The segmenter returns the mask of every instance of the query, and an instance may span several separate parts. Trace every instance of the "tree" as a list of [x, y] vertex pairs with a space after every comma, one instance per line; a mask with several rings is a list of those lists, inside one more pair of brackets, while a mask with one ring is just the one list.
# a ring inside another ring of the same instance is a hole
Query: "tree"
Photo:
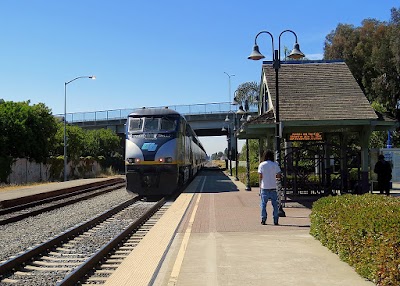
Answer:
[[358, 83], [366, 95], [370, 102], [376, 101], [383, 105], [388, 111], [394, 114], [397, 102], [400, 98], [400, 21], [400, 10], [393, 8], [391, 11], [391, 20], [388, 22], [383, 22], [373, 19], [367, 19], [362, 22], [362, 27], [354, 27], [353, 25], [339, 24], [336, 29], [326, 36], [324, 51], [324, 59], [344, 59]]
[[30, 144], [29, 157], [33, 158], [38, 163], [42, 162], [46, 162], [49, 157], [49, 154], [54, 150], [55, 144], [55, 135], [57, 131], [57, 123], [55, 117], [52, 115], [51, 110], [42, 103], [32, 105], [30, 112], [30, 117], [27, 121], [28, 129], [28, 136]]
[[[83, 155], [85, 143], [84, 144], [85, 133], [83, 129], [77, 126], [70, 125], [66, 124], [67, 150], [67, 155], [69, 159], [77, 161]], [[60, 155], [60, 156], [64, 154], [64, 126], [63, 122], [59, 122], [56, 137], [57, 145], [56, 154], [54, 155]]]
[[30, 106], [30, 101], [22, 102], [3, 101], [0, 105], [0, 128], [1, 132], [0, 141], [0, 157], [23, 158], [28, 158], [37, 162], [45, 162], [48, 157], [49, 152], [54, 149], [54, 136], [58, 127], [56, 121], [52, 115], [50, 109], [41, 103]]
[[[254, 166], [258, 166], [259, 162], [259, 140], [257, 139], [250, 139], [248, 140], [249, 150], [249, 157], [250, 165], [254, 167]], [[241, 154], [243, 154], [242, 160], [247, 160], [246, 155], [246, 144], [244, 144], [242, 148]]]
[[[391, 8], [391, 18], [389, 22], [384, 22], [373, 19], [366, 19], [362, 21], [362, 26], [358, 27], [354, 27], [353, 25], [339, 24], [336, 29], [326, 36], [324, 51], [324, 59], [343, 59], [349, 67], [356, 80], [376, 111], [391, 114], [393, 117], [399, 114], [397, 110], [400, 97], [400, 9]], [[370, 147], [384, 147], [388, 136], [385, 132], [374, 132], [371, 138]], [[400, 140], [398, 132], [395, 131], [393, 141], [396, 145]]]
[[98, 156], [111, 157], [117, 153], [123, 152], [120, 150], [120, 140], [119, 136], [109, 129], [99, 129], [95, 130], [89, 130], [85, 132], [84, 147], [85, 145], [83, 156]]
[[239, 85], [236, 92], [235, 93], [235, 99], [234, 99], [238, 104], [242, 106], [246, 109], [245, 105], [247, 99], [247, 103], [249, 106], [251, 105], [255, 106], [258, 105], [258, 97], [260, 89], [260, 85], [258, 83], [254, 82], [246, 82]]
[[12, 163], [15, 158], [25, 158], [39, 162], [46, 162], [48, 155], [54, 148], [54, 139], [57, 129], [57, 123], [51, 113], [50, 109], [46, 107], [43, 103], [36, 104], [30, 107], [30, 101], [20, 102], [5, 101], [1, 98], [0, 103], [0, 182], [6, 182], [7, 178], [11, 171], [11, 167]]

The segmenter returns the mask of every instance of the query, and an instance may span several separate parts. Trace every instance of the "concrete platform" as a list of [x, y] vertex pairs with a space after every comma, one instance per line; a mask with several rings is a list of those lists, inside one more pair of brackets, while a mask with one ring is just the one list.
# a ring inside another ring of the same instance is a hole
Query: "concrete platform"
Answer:
[[258, 189], [247, 191], [242, 183], [233, 181], [220, 171], [204, 171], [197, 176], [185, 193], [181, 195], [117, 270], [107, 281], [105, 285], [129, 286], [134, 285], [191, 285], [319, 285], [342, 285], [357, 286], [374, 284], [361, 278], [354, 270], [309, 235], [310, 222], [309, 217], [311, 210], [296, 202], [288, 202], [285, 209], [286, 217], [280, 219], [279, 226], [272, 225], [272, 211], [270, 202], [267, 210], [268, 214], [267, 225], [260, 225], [260, 215]]
[[30, 202], [34, 200], [38, 200], [53, 196], [60, 195], [68, 192], [73, 191], [80, 189], [84, 186], [96, 186], [106, 181], [109, 182], [123, 182], [124, 178], [120, 176], [114, 176], [116, 177], [102, 178], [94, 178], [86, 179], [72, 180], [65, 182], [53, 182], [44, 184], [40, 184], [28, 186], [12, 186], [4, 188], [0, 188], [0, 208], [4, 208], [11, 207], [17, 204], [22, 204]]

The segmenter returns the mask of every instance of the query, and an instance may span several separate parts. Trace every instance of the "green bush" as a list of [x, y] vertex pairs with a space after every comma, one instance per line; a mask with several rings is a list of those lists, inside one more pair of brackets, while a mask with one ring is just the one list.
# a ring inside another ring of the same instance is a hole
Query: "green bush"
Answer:
[[360, 196], [350, 195], [328, 197], [322, 198], [313, 204], [311, 216], [311, 228], [310, 233], [325, 246], [335, 253], [337, 253], [342, 260], [353, 266], [360, 275], [382, 286], [391, 285], [400, 285], [400, 202], [397, 198], [368, 194]]
[[351, 168], [349, 171], [349, 179], [352, 180], [358, 180], [358, 169], [356, 168]]
[[320, 176], [312, 174], [313, 175], [309, 175], [308, 178], [309, 182], [315, 183], [319, 183], [321, 178], [320, 177]]
[[259, 175], [257, 171], [251, 171], [250, 174], [250, 186], [253, 187], [259, 187]]
[[[258, 169], [253, 166], [251, 166], [250, 169], [250, 186], [253, 187], [258, 187], [259, 185], [259, 176], [257, 170]], [[240, 166], [238, 168], [238, 177], [241, 182], [245, 184], [247, 184], [247, 176], [246, 167]], [[232, 174], [236, 174], [236, 170], [234, 167], [232, 170]]]

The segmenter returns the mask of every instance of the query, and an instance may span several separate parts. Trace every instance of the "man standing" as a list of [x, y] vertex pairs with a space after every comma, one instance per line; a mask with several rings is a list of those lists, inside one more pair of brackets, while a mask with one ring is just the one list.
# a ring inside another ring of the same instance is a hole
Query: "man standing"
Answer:
[[384, 155], [380, 154], [378, 157], [378, 162], [375, 164], [374, 171], [377, 175], [378, 179], [378, 188], [381, 194], [385, 193], [385, 194], [389, 196], [390, 194], [390, 181], [392, 178], [392, 170], [391, 166], [389, 162], [385, 161]]
[[271, 150], [267, 150], [264, 156], [264, 161], [260, 163], [258, 169], [260, 184], [260, 188], [261, 204], [260, 202], [261, 210], [261, 224], [265, 225], [267, 217], [266, 206], [269, 199], [270, 199], [273, 207], [273, 215], [274, 225], [278, 225], [279, 215], [279, 210], [277, 188], [277, 184], [276, 180], [281, 178], [281, 170], [278, 164], [274, 160], [274, 155]]

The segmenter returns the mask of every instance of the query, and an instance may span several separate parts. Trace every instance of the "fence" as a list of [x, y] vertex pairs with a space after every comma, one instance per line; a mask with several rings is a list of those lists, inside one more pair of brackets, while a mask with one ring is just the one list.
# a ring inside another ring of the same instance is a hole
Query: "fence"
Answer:
[[[66, 113], [66, 121], [71, 123], [75, 122], [96, 121], [106, 121], [111, 120], [122, 119], [127, 118], [128, 115], [136, 109], [139, 109], [143, 107], [137, 107], [139, 108], [106, 110], [102, 111], [86, 112]], [[193, 105], [174, 105], [168, 106], [168, 108], [176, 111], [183, 115], [209, 114], [222, 113], [227, 113], [238, 109], [229, 102], [222, 102], [220, 103], [192, 104]], [[250, 106], [250, 112], [257, 112], [257, 106]], [[145, 107], [150, 109], [159, 108], [164, 108], [167, 106], [162, 106], [158, 107]], [[55, 116], [63, 119], [64, 115], [63, 114], [59, 114]]]
[[[11, 167], [11, 173], [8, 178], [7, 181], [9, 184], [16, 185], [26, 184], [38, 182], [45, 182], [57, 180], [61, 180], [63, 176], [63, 168], [56, 178], [52, 178], [50, 170], [52, 165], [47, 164], [32, 162], [26, 159], [22, 158], [17, 158], [13, 163]], [[76, 167], [75, 165], [73, 169], [74, 176], [89, 177], [94, 177], [101, 172], [101, 168], [98, 162], [91, 163], [90, 170], [84, 174], [79, 174], [80, 167], [86, 164], [86, 163], [82, 161]], [[72, 170], [70, 162], [67, 167], [68, 177]]]

